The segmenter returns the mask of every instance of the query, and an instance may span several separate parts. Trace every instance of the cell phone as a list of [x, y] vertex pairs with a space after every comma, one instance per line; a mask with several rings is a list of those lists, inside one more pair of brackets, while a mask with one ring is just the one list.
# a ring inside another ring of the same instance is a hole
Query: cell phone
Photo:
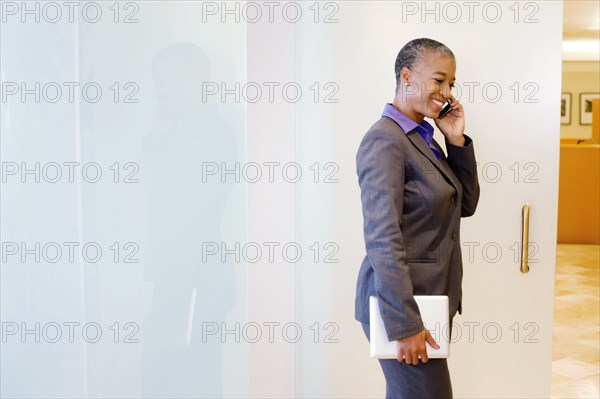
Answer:
[[439, 119], [443, 118], [446, 114], [452, 110], [451, 105], [449, 100], [447, 101], [446, 101], [442, 107], [442, 108], [439, 113], [438, 118]]

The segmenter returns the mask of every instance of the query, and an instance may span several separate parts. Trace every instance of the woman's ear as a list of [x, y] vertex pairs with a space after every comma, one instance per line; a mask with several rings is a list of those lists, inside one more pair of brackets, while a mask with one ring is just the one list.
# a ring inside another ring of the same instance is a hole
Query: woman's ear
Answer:
[[403, 67], [400, 73], [400, 77], [401, 79], [400, 84], [402, 85], [406, 85], [410, 83], [411, 81], [411, 71], [409, 68], [405, 67]]

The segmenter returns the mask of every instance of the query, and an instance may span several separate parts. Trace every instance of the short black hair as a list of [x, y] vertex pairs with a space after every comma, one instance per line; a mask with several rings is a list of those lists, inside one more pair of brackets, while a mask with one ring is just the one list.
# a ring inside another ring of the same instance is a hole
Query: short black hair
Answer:
[[444, 55], [452, 57], [454, 60], [454, 55], [450, 49], [444, 44], [432, 39], [426, 38], [419, 38], [411, 41], [404, 45], [398, 54], [395, 63], [396, 88], [398, 88], [400, 81], [400, 72], [405, 67], [412, 68], [420, 59], [425, 53], [432, 53]]

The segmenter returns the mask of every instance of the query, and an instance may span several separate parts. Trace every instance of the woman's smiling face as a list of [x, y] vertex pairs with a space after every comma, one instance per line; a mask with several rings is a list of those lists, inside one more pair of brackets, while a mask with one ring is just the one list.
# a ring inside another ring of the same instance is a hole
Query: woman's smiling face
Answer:
[[[401, 101], [407, 105], [412, 115], [407, 115], [412, 119], [416, 118], [419, 122], [425, 117], [436, 119], [445, 101], [452, 96], [451, 91], [455, 81], [456, 64], [454, 58], [443, 54], [430, 53], [421, 56], [418, 62], [411, 68], [403, 68], [401, 72], [402, 81], [401, 86], [402, 96]], [[408, 81], [408, 85], [404, 84]]]

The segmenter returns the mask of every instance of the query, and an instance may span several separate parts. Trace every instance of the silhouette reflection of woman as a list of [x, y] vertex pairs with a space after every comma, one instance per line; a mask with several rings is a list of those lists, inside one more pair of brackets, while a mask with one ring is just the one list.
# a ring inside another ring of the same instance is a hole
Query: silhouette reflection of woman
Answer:
[[153, 303], [144, 325], [143, 397], [176, 397], [221, 396], [221, 344], [219, 340], [202, 342], [202, 323], [220, 323], [234, 303], [234, 282], [233, 265], [222, 263], [218, 260], [207, 263], [202, 261], [201, 250], [203, 242], [221, 242], [220, 225], [231, 187], [217, 178], [202, 182], [203, 162], [234, 164], [237, 160], [235, 139], [227, 125], [219, 118], [218, 108], [202, 103], [202, 83], [210, 78], [210, 66], [208, 58], [198, 46], [190, 43], [177, 43], [162, 50], [154, 57], [152, 68], [158, 102], [155, 110], [156, 126], [143, 140], [145, 182], [148, 186], [148, 222], [144, 273], [145, 279], [154, 283]]

